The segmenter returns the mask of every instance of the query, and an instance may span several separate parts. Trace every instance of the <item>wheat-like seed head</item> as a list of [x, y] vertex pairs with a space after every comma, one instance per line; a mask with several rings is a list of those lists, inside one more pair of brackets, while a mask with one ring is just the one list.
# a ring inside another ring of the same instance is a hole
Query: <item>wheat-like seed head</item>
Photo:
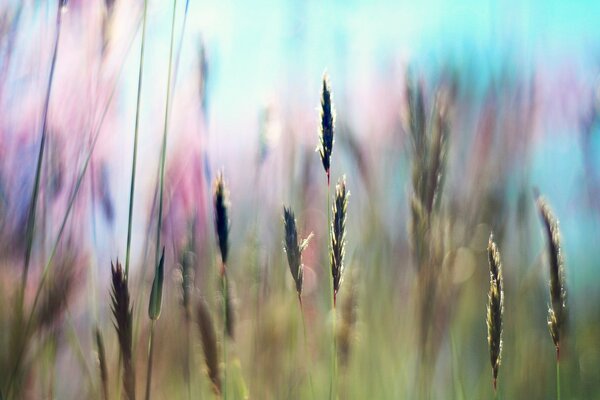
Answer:
[[561, 248], [560, 240], [559, 223], [544, 198], [538, 196], [537, 204], [544, 226], [547, 238], [548, 250], [548, 254], [550, 265], [550, 285], [549, 283], [551, 304], [548, 310], [548, 324], [549, 330], [556, 348], [557, 356], [559, 358], [560, 343], [564, 330], [566, 319], [566, 292], [564, 272], [564, 265]]
[[490, 287], [488, 295], [487, 316], [488, 341], [493, 375], [493, 384], [495, 390], [499, 368], [501, 363], [502, 341], [503, 310], [504, 302], [502, 267], [498, 248], [493, 239], [493, 234], [490, 234], [488, 246], [488, 258], [490, 273]]
[[217, 239], [223, 265], [223, 270], [220, 272], [224, 273], [224, 269], [227, 262], [229, 247], [229, 235], [230, 223], [228, 215], [229, 204], [228, 197], [228, 193], [224, 183], [223, 174], [219, 173], [215, 179], [214, 188], [214, 209], [215, 227]]
[[346, 189], [346, 180], [344, 175], [338, 182], [336, 186], [336, 191], [333, 206], [333, 219], [331, 227], [330, 265], [333, 278], [334, 292], [334, 307], [335, 305], [338, 291], [341, 284], [344, 267], [344, 261], [346, 238], [346, 232], [345, 228], [349, 193]]
[[204, 299], [202, 299], [198, 302], [197, 311], [197, 319], [205, 360], [208, 375], [212, 383], [215, 394], [220, 395], [221, 391], [221, 385], [219, 368], [217, 342], [213, 322], [207, 305]]
[[124, 272], [119, 261], [117, 259], [116, 266], [111, 263], [112, 277], [112, 291], [111, 295], [112, 305], [112, 310], [114, 318], [114, 325], [117, 331], [124, 369], [123, 370], [123, 380], [125, 392], [129, 400], [135, 400], [135, 378], [133, 362], [132, 345], [132, 310], [130, 307], [130, 297], [127, 278], [125, 277]]
[[330, 162], [334, 141], [334, 134], [335, 112], [333, 108], [331, 89], [328, 77], [325, 73], [322, 83], [321, 110], [320, 116], [321, 122], [319, 132], [319, 144], [316, 150], [319, 152], [327, 177], [329, 184], [330, 174]]
[[308, 246], [309, 242], [312, 237], [312, 233], [300, 243], [298, 239], [295, 216], [292, 210], [284, 206], [284, 210], [283, 214], [285, 235], [284, 236], [284, 251], [286, 252], [290, 271], [294, 280], [299, 298], [301, 299], [303, 279], [303, 266], [301, 256], [303, 250]]

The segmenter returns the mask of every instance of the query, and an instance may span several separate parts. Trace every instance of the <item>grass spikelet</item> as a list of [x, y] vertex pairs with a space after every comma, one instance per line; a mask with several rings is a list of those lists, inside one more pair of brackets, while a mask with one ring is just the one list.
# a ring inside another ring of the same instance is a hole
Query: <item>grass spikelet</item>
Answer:
[[290, 271], [295, 283], [298, 296], [301, 303], [302, 288], [303, 284], [303, 266], [301, 256], [303, 251], [308, 245], [313, 235], [312, 233], [305, 239], [299, 242], [298, 239], [295, 216], [292, 210], [284, 206], [283, 218], [284, 220], [284, 251], [286, 252]]
[[490, 353], [490, 358], [493, 375], [493, 383], [494, 391], [496, 391], [498, 373], [501, 362], [503, 313], [504, 301], [502, 267], [500, 257], [500, 253], [496, 244], [493, 239], [493, 234], [490, 234], [488, 246], [488, 259], [490, 271], [490, 287], [488, 295], [487, 316], [488, 342]]
[[112, 311], [114, 318], [114, 324], [117, 332], [124, 369], [123, 370], [123, 382], [126, 396], [130, 400], [135, 400], [135, 378], [133, 362], [132, 345], [132, 310], [130, 306], [130, 296], [128, 286], [128, 281], [126, 277], [119, 261], [117, 259], [116, 266], [111, 263], [112, 277], [112, 291], [111, 295], [112, 305]]
[[331, 88], [327, 74], [323, 76], [322, 86], [321, 105], [321, 111], [320, 116], [321, 122], [319, 132], [319, 137], [320, 141], [317, 150], [319, 152], [323, 166], [327, 176], [328, 186], [330, 179], [330, 161], [334, 140], [334, 128], [335, 112], [333, 108]]
[[198, 302], [197, 311], [197, 319], [207, 371], [208, 376], [212, 383], [215, 394], [220, 395], [221, 391], [221, 384], [219, 370], [216, 334], [207, 304], [203, 298]]
[[229, 236], [230, 222], [228, 214], [229, 203], [228, 198], [228, 193], [225, 186], [222, 172], [217, 175], [214, 185], [214, 213], [215, 227], [218, 245], [221, 256], [222, 264], [223, 262], [221, 273], [225, 273], [225, 266], [227, 262], [229, 247]]
[[333, 299], [335, 308], [338, 290], [341, 284], [344, 267], [344, 261], [346, 238], [346, 230], [345, 228], [349, 193], [346, 189], [346, 179], [344, 175], [338, 182], [336, 186], [336, 191], [333, 206], [333, 220], [331, 226], [331, 234], [330, 259], [331, 271], [333, 279]]
[[162, 294], [164, 278], [164, 255], [165, 250], [163, 245], [162, 254], [159, 263], [156, 268], [155, 275], [151, 291], [148, 311], [149, 317], [153, 321], [157, 320], [160, 316], [162, 304]]
[[560, 343], [564, 332], [564, 328], [566, 320], [566, 293], [564, 271], [564, 266], [560, 241], [559, 223], [546, 201], [543, 197], [537, 197], [537, 204], [544, 226], [547, 238], [548, 253], [550, 268], [550, 293], [551, 305], [548, 310], [548, 326], [556, 349], [557, 361], [560, 357]]
[[108, 373], [107, 366], [105, 349], [103, 340], [102, 335], [100, 330], [97, 326], [94, 333], [96, 343], [98, 358], [98, 364], [99, 368], [101, 385], [102, 389], [102, 400], [109, 400], [108, 387]]

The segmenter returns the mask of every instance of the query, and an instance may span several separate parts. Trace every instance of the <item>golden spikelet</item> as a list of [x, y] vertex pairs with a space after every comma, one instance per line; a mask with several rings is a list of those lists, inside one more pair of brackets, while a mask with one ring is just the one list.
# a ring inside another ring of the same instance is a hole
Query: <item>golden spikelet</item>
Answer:
[[345, 230], [348, 200], [350, 194], [346, 189], [346, 179], [344, 175], [338, 182], [336, 186], [336, 191], [333, 206], [333, 220], [331, 226], [331, 232], [330, 261], [331, 271], [333, 278], [333, 285], [334, 307], [335, 307], [338, 290], [341, 284], [344, 267], [344, 261], [346, 238], [346, 228]]
[[564, 266], [560, 241], [559, 223], [544, 198], [537, 196], [537, 204], [544, 226], [547, 239], [549, 264], [550, 264], [550, 285], [549, 283], [551, 304], [548, 310], [548, 325], [556, 350], [558, 360], [560, 356], [560, 344], [564, 331], [567, 316], [566, 311], [566, 292], [564, 272]]
[[494, 390], [496, 390], [498, 373], [501, 362], [503, 313], [504, 301], [502, 267], [500, 257], [500, 253], [496, 244], [493, 239], [493, 234], [490, 234], [488, 245], [488, 258], [490, 273], [490, 287], [488, 295], [487, 316], [486, 320], [488, 332], [488, 340], [493, 377], [493, 382]]

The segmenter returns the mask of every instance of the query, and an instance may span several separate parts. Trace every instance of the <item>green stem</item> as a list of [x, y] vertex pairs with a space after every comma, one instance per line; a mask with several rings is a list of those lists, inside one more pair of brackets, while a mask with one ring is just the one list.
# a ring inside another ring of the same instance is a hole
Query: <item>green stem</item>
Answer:
[[226, 269], [225, 264], [223, 264], [223, 272], [221, 277], [222, 289], [223, 300], [222, 301], [223, 323], [223, 362], [224, 366], [223, 377], [223, 387], [222, 392], [224, 400], [227, 400], [227, 306], [228, 296], [227, 289], [228, 291]]
[[175, 23], [177, 0], [173, 0], [173, 4], [170, 45], [168, 69], [167, 88], [166, 102], [165, 106], [164, 127], [161, 150], [160, 171], [159, 207], [157, 225], [157, 230], [155, 254], [155, 265], [158, 265], [160, 253], [160, 240], [162, 224], [163, 208], [164, 180], [166, 157], [166, 151], [168, 131], [169, 114], [171, 98], [171, 89], [172, 67], [175, 30]]
[[154, 342], [154, 336], [155, 320], [152, 320], [150, 334], [149, 338], [148, 355], [147, 375], [146, 384], [146, 392], [145, 399], [150, 400], [151, 394], [152, 369], [153, 364]]
[[62, 17], [63, 11], [59, 8], [57, 11], [56, 24], [56, 31], [53, 52], [50, 69], [45, 100], [42, 117], [42, 131], [38, 155], [35, 178], [31, 201], [29, 209], [26, 230], [26, 248], [20, 295], [20, 307], [23, 307], [24, 298], [26, 287], [33, 244], [37, 204], [38, 199], [44, 153], [47, 137], [47, 118], [51, 96], [53, 80], [57, 58], [58, 46], [60, 38]]
[[127, 239], [125, 263], [125, 277], [128, 277], [130, 261], [130, 255], [132, 231], [132, 222], [134, 198], [134, 193], [136, 173], [138, 139], [139, 127], [142, 83], [144, 59], [144, 53], [146, 38], [147, 10], [148, 0], [144, 0], [144, 4], [142, 22], [142, 32], [138, 80], [136, 108], [134, 134], [134, 138], [132, 164], [129, 205]]
[[302, 299], [300, 294], [298, 294], [299, 303], [302, 322], [305, 353], [306, 366], [312, 398], [316, 400], [312, 379], [312, 375], [309, 361], [310, 353], [309, 354], [308, 340], [306, 330], [305, 316], [304, 315]]
[[560, 363], [558, 358], [557, 357], [556, 368], [556, 384], [557, 400], [559, 400], [561, 399], [560, 380]]

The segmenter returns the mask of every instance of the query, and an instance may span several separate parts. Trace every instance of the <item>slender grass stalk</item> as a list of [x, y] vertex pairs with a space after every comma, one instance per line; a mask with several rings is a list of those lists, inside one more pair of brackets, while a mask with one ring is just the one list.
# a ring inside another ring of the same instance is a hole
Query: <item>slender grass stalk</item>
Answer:
[[144, 60], [144, 54], [146, 38], [147, 12], [148, 4], [148, 0], [144, 0], [142, 23], [142, 31], [139, 68], [138, 77], [136, 108], [134, 134], [132, 163], [129, 206], [128, 217], [128, 222], [127, 239], [125, 263], [125, 274], [127, 277], [129, 272], [132, 229], [133, 207], [134, 201], [136, 170], [139, 127], [140, 115], [141, 95]]
[[[116, 92], [117, 82], [122, 72], [124, 65], [124, 61], [120, 66], [115, 78], [112, 88], [100, 117], [96, 126], [92, 128], [93, 135], [93, 139], [81, 169], [79, 173], [60, 226], [59, 230], [48, 259], [45, 265], [35, 293], [33, 304], [29, 313], [23, 334], [26, 339], [31, 334], [32, 323], [41, 292], [47, 277], [59, 244], [65, 229], [69, 217], [82, 182], [88, 167], [100, 134], [102, 125], [107, 114], [113, 97]], [[3, 392], [9, 397], [15, 376], [19, 368], [25, 349], [25, 340], [22, 345], [18, 347], [16, 360], [8, 380], [7, 387]], [[127, 47], [127, 54], [133, 42], [133, 37]]]
[[148, 313], [149, 317], [151, 320], [151, 328], [149, 337], [148, 356], [146, 387], [146, 400], [150, 400], [151, 394], [152, 370], [153, 366], [154, 332], [156, 322], [160, 316], [162, 304], [162, 295], [164, 279], [164, 254], [165, 250], [163, 246], [162, 255], [158, 264], [156, 267], [149, 304]]
[[20, 295], [20, 306], [22, 309], [24, 300], [34, 238], [35, 225], [37, 205], [45, 147], [48, 134], [47, 127], [48, 113], [50, 102], [56, 64], [61, 31], [63, 8], [65, 4], [64, 0], [59, 0], [56, 19], [56, 29], [51, 63], [42, 117], [42, 129], [37, 161], [35, 179], [28, 214], [26, 229], [26, 248], [23, 273], [22, 278]]
[[560, 362], [557, 358], [556, 367], [556, 386], [557, 400], [560, 400], [561, 398], [560, 379]]
[[155, 255], [156, 265], [158, 264], [160, 251], [160, 240], [162, 225], [163, 208], [164, 186], [164, 179], [166, 159], [166, 152], [170, 112], [171, 92], [172, 67], [174, 43], [177, 0], [173, 0], [171, 30], [169, 57], [166, 101], [165, 108], [163, 137], [161, 146], [160, 167], [159, 212], [158, 210], [157, 229]]

